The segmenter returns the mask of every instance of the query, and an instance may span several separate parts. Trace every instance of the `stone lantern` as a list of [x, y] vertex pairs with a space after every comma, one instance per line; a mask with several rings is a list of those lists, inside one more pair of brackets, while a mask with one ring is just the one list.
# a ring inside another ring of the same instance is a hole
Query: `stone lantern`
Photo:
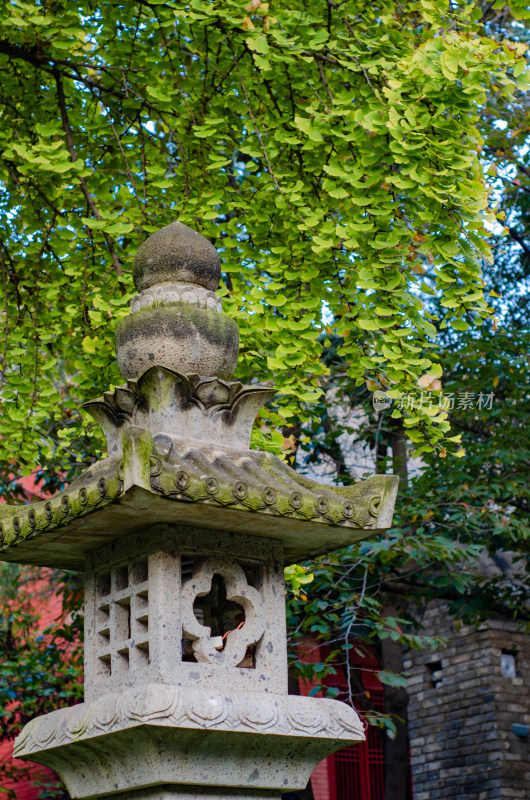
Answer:
[[38, 718], [26, 725], [15, 744], [15, 755], [51, 768], [59, 775], [73, 799], [172, 800], [179, 798], [277, 798], [282, 792], [304, 788], [315, 765], [331, 752], [364, 739], [363, 727], [354, 709], [336, 700], [288, 695], [283, 565], [337, 549], [390, 527], [398, 478], [379, 475], [346, 488], [325, 486], [299, 475], [271, 454], [249, 449], [251, 427], [259, 409], [275, 392], [270, 387], [231, 380], [238, 356], [238, 324], [224, 315], [216, 291], [220, 278], [220, 260], [212, 244], [188, 227], [173, 222], [143, 242], [132, 265], [137, 291], [129, 314], [116, 328], [116, 355], [125, 384], [83, 405], [104, 430], [109, 453], [63, 491], [45, 502], [0, 507], [0, 558], [6, 561], [85, 571], [85, 702]]

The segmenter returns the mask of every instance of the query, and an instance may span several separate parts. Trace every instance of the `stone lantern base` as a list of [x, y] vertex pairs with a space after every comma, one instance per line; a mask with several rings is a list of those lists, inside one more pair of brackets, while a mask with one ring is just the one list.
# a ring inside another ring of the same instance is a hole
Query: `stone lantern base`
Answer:
[[200, 786], [181, 787], [161, 786], [153, 789], [108, 795], [98, 798], [98, 800], [246, 800], [250, 798], [254, 800], [277, 800], [280, 794], [274, 791], [252, 791], [247, 788], [243, 789], [215, 790], [209, 791]]
[[353, 709], [335, 700], [282, 695], [214, 693], [204, 689], [153, 684], [47, 714], [29, 723], [17, 741], [15, 755], [49, 767], [61, 777], [73, 800], [100, 798], [147, 799], [239, 797], [244, 788], [245, 797], [266, 798], [291, 790], [305, 787], [315, 764], [334, 751], [364, 738], [363, 726]]

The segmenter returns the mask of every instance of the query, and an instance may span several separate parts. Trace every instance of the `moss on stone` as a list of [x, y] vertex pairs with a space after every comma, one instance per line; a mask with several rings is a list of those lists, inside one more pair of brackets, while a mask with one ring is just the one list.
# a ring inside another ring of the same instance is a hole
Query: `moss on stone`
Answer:
[[[200, 374], [212, 374], [224, 379], [230, 379], [237, 362], [239, 347], [239, 333], [237, 323], [231, 318], [214, 310], [203, 308], [183, 302], [171, 302], [143, 308], [119, 321], [116, 330], [116, 351], [119, 367], [125, 377], [134, 377], [156, 363], [184, 372], [196, 372]], [[202, 341], [206, 358], [219, 364], [219, 368], [213, 374], [201, 368], [202, 354], [198, 347]], [[142, 359], [142, 367], [136, 375], [126, 362], [131, 358], [135, 361]], [[163, 344], [164, 358], [156, 350], [161, 350]], [[197, 362], [193, 369], [188, 368], [190, 363]]]
[[209, 342], [223, 344], [229, 339], [238, 341], [238, 327], [236, 321], [230, 317], [215, 310], [197, 306], [181, 301], [161, 302], [153, 306], [148, 306], [121, 319], [117, 324], [116, 334], [123, 342], [127, 342], [127, 337], [148, 336], [150, 331], [169, 326], [176, 337], [184, 337], [189, 335], [189, 327], [192, 326], [204, 334]]
[[148, 489], [150, 488], [151, 464], [151, 458], [153, 455], [153, 439], [151, 433], [147, 430], [137, 427], [131, 427], [125, 431], [123, 438], [123, 469], [126, 482], [129, 481]]

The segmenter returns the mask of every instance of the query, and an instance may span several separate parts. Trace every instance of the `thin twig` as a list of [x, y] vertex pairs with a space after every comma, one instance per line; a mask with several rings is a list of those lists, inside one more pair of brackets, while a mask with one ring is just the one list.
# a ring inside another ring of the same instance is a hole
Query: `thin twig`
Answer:
[[[72, 163], [76, 162], [78, 158], [74, 145], [72, 131], [69, 121], [62, 79], [59, 71], [55, 68], [54, 73], [58, 95], [58, 103], [61, 115], [62, 125], [65, 135], [67, 147], [70, 154], [70, 159]], [[102, 219], [92, 195], [89, 191], [84, 177], [78, 176], [81, 189], [88, 205], [93, 215], [98, 221]], [[123, 272], [112, 241], [109, 235], [103, 231], [104, 237], [115, 269], [118, 276], [122, 276]]]

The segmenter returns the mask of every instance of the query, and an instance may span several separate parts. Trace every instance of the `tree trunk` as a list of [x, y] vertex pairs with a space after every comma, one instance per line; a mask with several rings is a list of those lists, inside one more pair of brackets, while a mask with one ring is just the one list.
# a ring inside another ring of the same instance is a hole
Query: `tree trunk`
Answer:
[[[409, 800], [412, 796], [410, 781], [409, 748], [407, 717], [408, 696], [406, 689], [384, 685], [385, 713], [390, 714], [396, 725], [396, 737], [392, 740], [386, 735], [384, 745], [384, 759], [385, 779], [384, 794], [385, 800]], [[395, 428], [391, 434], [393, 472], [400, 477], [402, 487], [407, 481], [407, 442], [402, 426]], [[386, 671], [401, 673], [403, 669], [403, 649], [400, 643], [388, 638], [381, 641], [382, 668]], [[394, 617], [400, 615], [396, 607], [389, 605], [383, 609], [383, 616]]]
[[[409, 745], [407, 722], [407, 713], [408, 697], [406, 689], [384, 685], [385, 713], [392, 715], [393, 720], [396, 725], [396, 735], [393, 740], [386, 736], [384, 742], [384, 767], [385, 777], [384, 794], [385, 800], [407, 800], [411, 797], [410, 788]], [[388, 638], [381, 642], [382, 669], [401, 674], [403, 668], [402, 647], [400, 643]], [[389, 606], [384, 609], [384, 616], [396, 616], [397, 610], [393, 607]]]
[[393, 467], [393, 473], [400, 477], [400, 482], [402, 486], [406, 485], [408, 476], [407, 451], [407, 442], [405, 433], [401, 425], [395, 427], [391, 434], [392, 461]]

